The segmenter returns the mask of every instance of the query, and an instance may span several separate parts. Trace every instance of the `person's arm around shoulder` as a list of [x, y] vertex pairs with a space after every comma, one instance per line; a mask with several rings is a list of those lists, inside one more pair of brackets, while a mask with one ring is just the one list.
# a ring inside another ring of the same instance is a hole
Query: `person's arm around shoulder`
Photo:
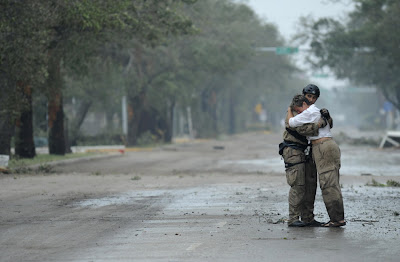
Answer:
[[303, 136], [316, 136], [319, 134], [319, 130], [320, 126], [319, 123], [314, 123], [304, 124], [301, 126], [294, 128], [292, 128], [289, 126], [288, 119], [289, 121], [288, 112], [291, 111], [292, 115], [294, 116], [293, 110], [288, 110], [286, 114], [285, 121], [285, 128], [290, 128], [294, 130], [298, 133]]
[[308, 110], [306, 110], [299, 114], [295, 116], [294, 116], [290, 106], [288, 109], [288, 118], [289, 126], [293, 128], [296, 127], [298, 127], [304, 124], [312, 123], [313, 122], [310, 115], [309, 114]]
[[318, 136], [319, 134], [319, 128], [322, 128], [326, 126], [329, 122], [330, 121], [326, 121], [322, 116], [319, 121], [316, 123], [314, 123], [304, 124], [298, 127], [294, 128], [297, 133], [304, 136]]
[[296, 132], [303, 136], [318, 136], [319, 133], [320, 123], [310, 123], [308, 124], [304, 124], [298, 127], [294, 128]]

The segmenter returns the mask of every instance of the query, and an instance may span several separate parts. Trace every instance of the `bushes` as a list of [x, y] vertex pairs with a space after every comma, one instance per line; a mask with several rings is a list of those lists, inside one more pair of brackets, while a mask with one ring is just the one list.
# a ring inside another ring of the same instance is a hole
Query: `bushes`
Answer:
[[[99, 135], [89, 136], [80, 136], [77, 140], [77, 146], [85, 146], [106, 145], [125, 145], [125, 136], [120, 134], [110, 133], [104, 133]], [[137, 142], [137, 146], [142, 146], [159, 143], [163, 143], [162, 137], [155, 135], [149, 131], [147, 131], [139, 135]]]
[[104, 133], [105, 134], [101, 134], [92, 136], [80, 136], [77, 140], [77, 145], [80, 146], [104, 145], [121, 145], [125, 144], [125, 140], [124, 136], [120, 134], [116, 134]]

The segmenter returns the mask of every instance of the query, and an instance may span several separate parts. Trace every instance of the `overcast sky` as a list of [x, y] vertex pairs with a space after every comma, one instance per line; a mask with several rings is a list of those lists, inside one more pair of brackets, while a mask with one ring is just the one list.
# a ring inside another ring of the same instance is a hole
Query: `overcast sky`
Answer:
[[249, 6], [253, 8], [258, 15], [265, 20], [276, 25], [281, 33], [287, 40], [294, 35], [298, 21], [301, 16], [311, 16], [315, 18], [322, 17], [336, 17], [334, 18], [342, 17], [347, 12], [351, 11], [353, 9], [352, 0], [346, 0], [336, 1], [328, 0], [244, 0], [241, 2], [246, 2]]
[[[344, 18], [345, 14], [353, 10], [352, 0], [336, 0], [337, 4], [332, 0], [237, 0], [246, 3], [251, 7], [252, 7], [259, 16], [266, 21], [276, 25], [281, 35], [288, 41], [296, 32], [296, 26], [300, 17], [303, 16], [311, 16], [316, 19], [322, 17]], [[339, 81], [330, 73], [325, 69], [318, 72], [311, 72], [311, 70], [307, 70], [306, 74], [311, 81], [326, 88], [331, 88], [335, 86], [342, 86], [347, 84], [347, 81]], [[293, 55], [293, 57], [299, 67], [304, 69], [308, 68], [303, 61], [306, 54], [300, 51], [299, 54]], [[326, 73], [332, 76], [326, 78], [315, 78], [311, 75], [320, 74], [322, 73]]]

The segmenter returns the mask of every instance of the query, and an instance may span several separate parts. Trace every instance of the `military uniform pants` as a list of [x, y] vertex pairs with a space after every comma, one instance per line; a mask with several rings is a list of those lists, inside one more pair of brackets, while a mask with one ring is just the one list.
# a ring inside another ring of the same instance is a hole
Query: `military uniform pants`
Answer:
[[313, 211], [317, 184], [317, 180], [315, 166], [312, 162], [301, 163], [299, 162], [304, 162], [306, 157], [303, 151], [294, 149], [287, 146], [284, 150], [282, 155], [284, 159], [285, 163], [300, 163], [286, 169], [286, 174], [287, 182], [290, 187], [288, 200], [289, 204], [289, 224], [301, 218], [304, 222], [311, 222], [314, 217]]
[[341, 153], [339, 147], [333, 139], [329, 139], [317, 144], [313, 144], [312, 147], [313, 157], [315, 162], [319, 177], [320, 187], [322, 192], [323, 200], [325, 204], [327, 211], [331, 221], [335, 222], [339, 221], [344, 220], [344, 213], [343, 200], [339, 180], [339, 170], [341, 165], [340, 158]]
[[303, 207], [302, 211], [301, 220], [306, 223], [308, 223], [314, 220], [314, 206], [317, 187], [317, 173], [316, 166], [312, 158], [311, 157], [306, 161], [305, 166], [305, 193], [303, 203]]

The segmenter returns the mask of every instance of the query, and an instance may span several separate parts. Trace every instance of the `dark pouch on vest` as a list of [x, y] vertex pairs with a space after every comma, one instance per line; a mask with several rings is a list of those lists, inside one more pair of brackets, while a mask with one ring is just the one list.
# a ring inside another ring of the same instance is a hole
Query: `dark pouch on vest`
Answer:
[[279, 155], [282, 155], [283, 153], [283, 151], [286, 146], [287, 145], [283, 142], [279, 144]]

